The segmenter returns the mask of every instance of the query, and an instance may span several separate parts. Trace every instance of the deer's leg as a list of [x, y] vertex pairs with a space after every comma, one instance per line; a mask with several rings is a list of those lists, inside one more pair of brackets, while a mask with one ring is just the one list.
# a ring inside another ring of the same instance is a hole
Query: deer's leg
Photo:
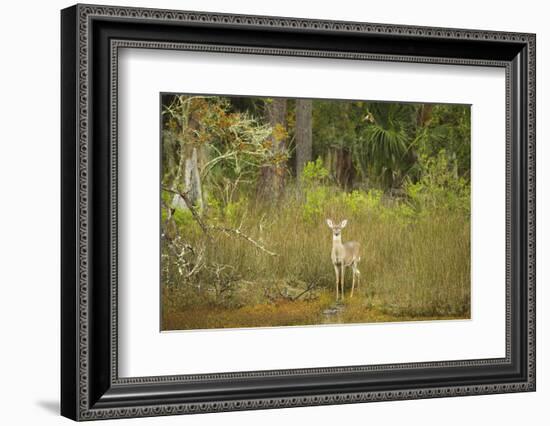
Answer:
[[341, 292], [342, 300], [344, 299], [344, 295], [345, 277], [345, 268], [344, 263], [342, 260], [341, 267], [341, 272], [340, 276], [341, 284]]
[[[357, 264], [356, 266], [355, 263], [351, 265], [352, 276], [351, 287], [351, 296], [349, 297], [353, 297], [353, 291], [355, 288], [355, 272], [357, 269]], [[357, 288], [359, 288], [358, 286]]]
[[339, 269], [337, 265], [336, 264], [334, 265], [336, 280], [336, 300], [338, 300], [339, 296]]

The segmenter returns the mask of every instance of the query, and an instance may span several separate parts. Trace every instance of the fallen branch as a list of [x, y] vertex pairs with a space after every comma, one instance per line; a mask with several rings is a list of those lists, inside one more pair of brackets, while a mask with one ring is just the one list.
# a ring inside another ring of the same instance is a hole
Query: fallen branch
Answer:
[[292, 298], [292, 301], [296, 301], [297, 300], [302, 296], [312, 290], [316, 287], [316, 284], [312, 282], [310, 283], [309, 283], [306, 289], [302, 292], [296, 296]]
[[216, 230], [222, 232], [226, 234], [232, 234], [243, 239], [247, 241], [260, 250], [271, 256], [278, 256], [278, 254], [271, 251], [267, 249], [262, 245], [238, 229], [234, 229], [225, 227], [217, 226], [210, 226], [209, 229]]

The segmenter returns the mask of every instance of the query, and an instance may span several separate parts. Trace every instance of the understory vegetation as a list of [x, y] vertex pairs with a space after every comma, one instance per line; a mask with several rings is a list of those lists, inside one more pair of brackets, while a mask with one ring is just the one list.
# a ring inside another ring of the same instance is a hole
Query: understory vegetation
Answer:
[[[460, 105], [394, 104], [353, 102], [247, 98], [198, 97], [168, 95], [163, 98], [163, 142], [161, 279], [162, 329], [166, 330], [446, 319], [470, 317], [470, 136], [469, 107]], [[347, 218], [348, 224], [342, 233], [343, 242], [354, 240], [361, 245], [360, 282], [351, 299], [351, 268], [346, 269], [344, 301], [335, 302], [335, 273], [331, 259], [332, 233], [325, 222], [328, 217], [337, 222]]]

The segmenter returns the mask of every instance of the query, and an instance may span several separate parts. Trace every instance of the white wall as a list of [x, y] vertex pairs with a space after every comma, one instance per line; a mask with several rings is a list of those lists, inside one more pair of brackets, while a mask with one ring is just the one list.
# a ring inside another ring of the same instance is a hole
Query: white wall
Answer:
[[[68, 1], [53, 0], [48, 2], [26, 1], [4, 3], [2, 7], [0, 85], [0, 193], [2, 201], [0, 209], [0, 325], [1, 329], [0, 374], [0, 395], [2, 424], [60, 424], [69, 422], [57, 415], [59, 387], [59, 78], [59, 9], [71, 5]], [[550, 128], [545, 119], [550, 113], [550, 99], [547, 80], [550, 73], [550, 29], [543, 1], [525, 0], [521, 2], [505, 0], [495, 1], [464, 0], [451, 2], [418, 0], [381, 1], [325, 0], [310, 1], [282, 0], [267, 2], [248, 0], [154, 0], [112, 1], [104, 0], [102, 4], [122, 4], [136, 6], [392, 23], [533, 32], [537, 32], [538, 100], [538, 280], [538, 391], [534, 393], [307, 408], [120, 421], [135, 424], [178, 424], [184, 421], [191, 425], [236, 424], [242, 425], [295, 424], [306, 421], [317, 425], [349, 423], [428, 425], [460, 425], [475, 424], [485, 419], [499, 425], [514, 425], [528, 420], [540, 425], [547, 416], [550, 393], [549, 343], [550, 317], [545, 310], [550, 302], [547, 286], [550, 275], [550, 238], [547, 218], [550, 212], [549, 170], [550, 150], [547, 144]]]

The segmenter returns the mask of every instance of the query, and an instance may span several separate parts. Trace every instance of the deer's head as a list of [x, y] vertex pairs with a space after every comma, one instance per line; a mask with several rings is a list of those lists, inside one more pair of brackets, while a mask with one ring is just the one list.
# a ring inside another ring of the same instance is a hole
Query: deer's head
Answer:
[[331, 219], [326, 219], [326, 222], [329, 227], [332, 231], [334, 237], [339, 237], [341, 234], [342, 229], [347, 225], [347, 220], [345, 219], [339, 224], [334, 224]]

